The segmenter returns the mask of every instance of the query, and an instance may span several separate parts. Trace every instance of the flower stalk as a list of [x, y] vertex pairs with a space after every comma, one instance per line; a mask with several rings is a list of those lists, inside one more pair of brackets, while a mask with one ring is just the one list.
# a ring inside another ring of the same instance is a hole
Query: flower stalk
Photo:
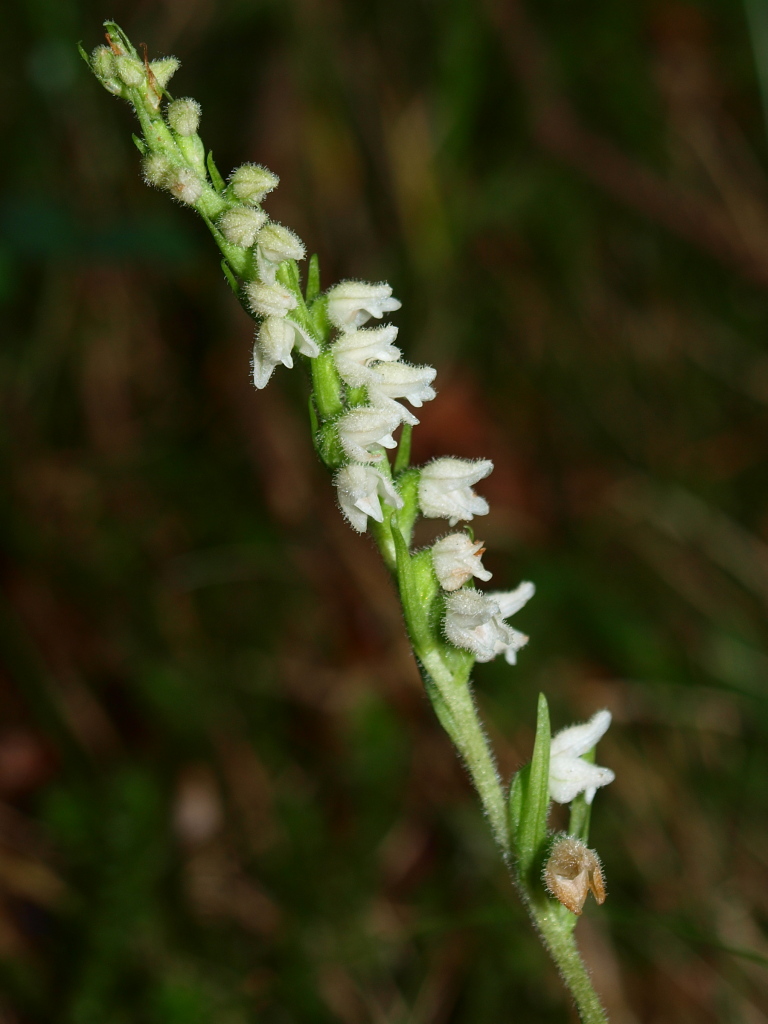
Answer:
[[[133, 106], [143, 133], [136, 141], [146, 181], [199, 212], [220, 251], [226, 280], [255, 323], [252, 367], [254, 386], [264, 388], [277, 368], [304, 364], [312, 384], [309, 405], [314, 450], [332, 475], [341, 511], [352, 529], [371, 534], [398, 586], [407, 631], [428, 697], [472, 779], [495, 840], [532, 919], [574, 999], [584, 1024], [602, 1024], [607, 1020], [572, 937], [577, 915], [559, 902], [558, 891], [579, 913], [588, 889], [602, 893], [597, 856], [587, 848], [590, 804], [597, 788], [610, 782], [614, 773], [593, 764], [593, 748], [611, 721], [606, 711], [551, 738], [547, 701], [541, 694], [532, 762], [517, 773], [506, 793], [473, 699], [470, 678], [475, 661], [486, 662], [502, 654], [511, 666], [529, 638], [506, 623], [534, 594], [533, 584], [525, 581], [512, 591], [483, 592], [474, 585], [491, 577], [482, 564], [483, 544], [458, 525], [490, 511], [487, 501], [473, 489], [494, 470], [492, 461], [440, 457], [422, 467], [410, 467], [410, 433], [419, 420], [412, 410], [435, 398], [435, 368], [405, 363], [396, 344], [397, 327], [381, 321], [401, 307], [388, 284], [344, 281], [322, 292], [318, 259], [311, 257], [303, 288], [299, 265], [305, 256], [305, 245], [291, 230], [272, 221], [261, 204], [278, 183], [278, 177], [261, 165], [243, 164], [224, 181], [198, 133], [201, 111], [195, 99], [171, 97], [166, 87], [179, 65], [174, 57], [151, 62], [139, 55], [117, 24], [105, 22], [108, 44], [83, 57], [104, 87]], [[572, 804], [570, 846], [553, 848], [544, 871], [550, 838], [547, 822], [551, 799]], [[418, 516], [446, 520], [450, 529], [430, 547], [415, 550], [412, 537]], [[546, 890], [541, 872], [552, 882]]]

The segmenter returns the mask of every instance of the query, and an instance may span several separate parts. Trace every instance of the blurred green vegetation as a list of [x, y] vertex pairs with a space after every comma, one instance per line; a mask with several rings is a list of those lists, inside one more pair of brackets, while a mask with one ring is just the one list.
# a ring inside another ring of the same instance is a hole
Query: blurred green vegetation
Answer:
[[302, 380], [284, 371], [260, 394], [249, 386], [250, 325], [226, 289], [203, 225], [140, 182], [129, 114], [91, 79], [74, 45], [96, 46], [108, 15], [151, 50], [183, 59], [173, 89], [203, 102], [203, 134], [222, 169], [255, 159], [283, 177], [268, 209], [319, 253], [326, 285], [344, 276], [391, 281], [404, 306], [397, 319], [408, 358], [438, 365], [440, 393], [414, 434], [416, 460], [444, 454], [494, 458], [489, 518], [476, 522], [497, 587], [534, 579], [538, 595], [519, 618], [531, 640], [516, 669], [497, 663], [476, 669], [476, 690], [506, 778], [530, 756], [538, 690], [547, 691], [556, 729], [607, 705], [616, 721], [599, 754], [618, 779], [596, 799], [592, 838], [605, 863], [610, 899], [587, 910], [577, 932], [614, 1024], [768, 1021], [768, 629], [768, 144], [759, 88], [768, 63], [760, 9], [717, 0], [667, 4], [498, 0], [262, 2], [25, 0], [1, 19], [4, 176], [0, 215], [3, 538], [0, 634], [0, 1023], [5, 1024], [177, 1024], [562, 1021], [572, 1012], [512, 893], [466, 779], [420, 692], [393, 593], [370, 544], [343, 525], [310, 447]]

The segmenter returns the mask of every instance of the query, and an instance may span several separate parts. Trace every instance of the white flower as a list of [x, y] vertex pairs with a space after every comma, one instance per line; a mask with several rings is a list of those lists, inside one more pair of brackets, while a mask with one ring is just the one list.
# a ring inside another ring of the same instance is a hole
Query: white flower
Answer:
[[429, 366], [417, 366], [396, 362], [378, 364], [371, 369], [374, 379], [368, 385], [368, 396], [373, 404], [391, 403], [400, 409], [403, 421], [416, 426], [420, 421], [411, 412], [394, 400], [402, 397], [416, 407], [421, 407], [424, 401], [428, 401], [434, 398], [436, 394], [435, 390], [430, 386], [436, 375], [436, 370]]
[[474, 515], [485, 515], [490, 510], [487, 501], [473, 492], [471, 487], [493, 471], [493, 463], [489, 460], [470, 461], [445, 456], [428, 464], [421, 470], [419, 485], [419, 502], [422, 513], [429, 518], [447, 518], [452, 527], [460, 520], [471, 520]]
[[472, 576], [487, 582], [493, 575], [482, 566], [481, 556], [484, 550], [482, 541], [474, 541], [464, 532], [448, 535], [436, 541], [432, 547], [432, 559], [436, 575], [441, 586], [447, 591], [459, 590]]
[[528, 642], [528, 637], [508, 625], [504, 619], [518, 610], [534, 593], [533, 585], [525, 582], [513, 591], [484, 594], [472, 589], [462, 589], [446, 596], [446, 615], [444, 623], [445, 636], [454, 645], [471, 651], [478, 662], [484, 663], [493, 659], [497, 654], [504, 653], [508, 663], [515, 664], [517, 651]]
[[368, 515], [378, 522], [382, 522], [384, 518], [380, 498], [397, 510], [403, 506], [403, 501], [390, 480], [372, 466], [353, 464], [340, 469], [334, 480], [342, 513], [356, 531], [362, 532], [366, 531]]
[[278, 264], [287, 259], [303, 260], [306, 252], [304, 244], [294, 232], [280, 224], [272, 222], [262, 228], [258, 236], [258, 244], [264, 258], [270, 262]]
[[345, 331], [352, 330], [361, 326], [371, 317], [379, 319], [386, 313], [400, 309], [401, 303], [392, 296], [392, 287], [385, 283], [373, 284], [357, 281], [343, 281], [328, 291], [328, 317], [334, 325]]
[[345, 452], [351, 459], [361, 462], [379, 461], [382, 457], [382, 453], [370, 453], [370, 446], [379, 445], [390, 449], [396, 447], [397, 443], [392, 436], [392, 432], [402, 421], [398, 413], [387, 408], [369, 406], [353, 408], [337, 421], [337, 428], [340, 441]]
[[253, 312], [261, 316], [278, 317], [285, 317], [289, 311], [297, 307], [297, 300], [290, 290], [279, 284], [267, 284], [256, 281], [246, 285], [246, 290]]
[[267, 219], [267, 215], [261, 209], [248, 206], [235, 206], [225, 211], [218, 219], [217, 225], [227, 242], [242, 248], [248, 248], [254, 244], [259, 231]]
[[371, 362], [396, 362], [401, 356], [400, 350], [392, 344], [398, 333], [398, 328], [393, 325], [386, 325], [382, 327], [351, 330], [345, 333], [333, 344], [331, 349], [336, 367], [342, 379], [351, 386], [358, 387], [375, 379], [375, 374], [369, 367]]
[[319, 347], [312, 337], [301, 327], [290, 319], [277, 317], [266, 317], [257, 333], [252, 357], [253, 381], [256, 388], [261, 389], [266, 386], [275, 367], [280, 363], [289, 368], [293, 366], [292, 350], [295, 347], [303, 354], [313, 358], [319, 354]]
[[596, 789], [614, 781], [614, 771], [583, 760], [582, 756], [592, 749], [606, 732], [611, 722], [611, 712], [601, 709], [586, 723], [572, 726], [558, 732], [550, 743], [549, 793], [552, 799], [560, 803], [570, 803], [580, 792], [584, 792], [587, 803], [592, 803]]

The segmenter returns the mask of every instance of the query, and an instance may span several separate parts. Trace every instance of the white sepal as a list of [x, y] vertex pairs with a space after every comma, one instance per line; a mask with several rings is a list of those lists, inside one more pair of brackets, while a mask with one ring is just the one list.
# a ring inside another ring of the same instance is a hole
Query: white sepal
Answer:
[[432, 400], [437, 394], [431, 386], [437, 372], [435, 368], [428, 366], [419, 366], [398, 362], [387, 362], [372, 367], [376, 380], [369, 385], [369, 394], [375, 391], [376, 395], [394, 399], [405, 399], [418, 408], [422, 406], [423, 402]]
[[[529, 581], [524, 581], [511, 591], [488, 591], [487, 596], [499, 606], [499, 618], [504, 621], [522, 608], [535, 595], [535, 585]], [[504, 623], [509, 633], [509, 638], [503, 646], [497, 647], [496, 653], [504, 653], [506, 661], [512, 665], [517, 664], [516, 654], [528, 641], [529, 637]]]
[[391, 481], [375, 468], [368, 465], [351, 464], [338, 471], [334, 480], [342, 513], [356, 531], [363, 532], [367, 529], [367, 520], [369, 516], [379, 523], [384, 519], [380, 498], [396, 510], [403, 506], [403, 501]]
[[339, 337], [334, 343], [331, 348], [335, 364], [341, 378], [350, 386], [359, 387], [376, 379], [376, 373], [369, 368], [372, 362], [396, 362], [401, 356], [400, 350], [392, 343], [398, 335], [398, 328], [392, 324], [374, 328], [350, 330]]
[[394, 311], [400, 308], [401, 304], [397, 299], [393, 298], [391, 286], [385, 283], [374, 284], [358, 281], [343, 281], [328, 291], [328, 317], [334, 325], [345, 331], [353, 330], [361, 326], [371, 318], [380, 319], [385, 313]]
[[420, 474], [419, 489], [419, 502], [422, 513], [428, 518], [447, 518], [452, 527], [460, 520], [472, 520], [473, 516], [487, 514], [489, 510], [488, 501], [472, 492], [472, 486], [492, 472], [494, 464], [489, 460], [470, 461], [449, 457], [437, 459], [423, 467]]
[[379, 461], [384, 454], [380, 452], [371, 453], [370, 448], [377, 444], [389, 449], [395, 448], [397, 444], [391, 434], [401, 422], [401, 417], [396, 411], [383, 407], [365, 406], [354, 408], [340, 417], [337, 423], [338, 435], [343, 449], [351, 459], [361, 462]]
[[264, 258], [270, 262], [277, 264], [288, 259], [303, 260], [306, 252], [304, 244], [294, 232], [280, 224], [271, 221], [260, 230], [257, 241], [260, 250]]
[[285, 317], [289, 311], [297, 307], [297, 300], [290, 290], [279, 284], [270, 284], [254, 281], [247, 285], [245, 290], [249, 299], [251, 308], [257, 315], [273, 317]]
[[552, 739], [550, 749], [549, 792], [552, 799], [560, 803], [570, 803], [579, 793], [584, 792], [587, 803], [591, 803], [597, 789], [612, 782], [616, 776], [612, 770], [585, 761], [582, 756], [592, 749], [603, 736], [611, 723], [611, 713], [606, 710], [598, 711], [587, 723], [572, 726], [558, 732]]
[[435, 573], [442, 588], [450, 592], [457, 590], [473, 577], [487, 582], [493, 575], [482, 566], [481, 555], [484, 550], [482, 541], [474, 541], [465, 533], [454, 533], [437, 540], [432, 547], [432, 557]]

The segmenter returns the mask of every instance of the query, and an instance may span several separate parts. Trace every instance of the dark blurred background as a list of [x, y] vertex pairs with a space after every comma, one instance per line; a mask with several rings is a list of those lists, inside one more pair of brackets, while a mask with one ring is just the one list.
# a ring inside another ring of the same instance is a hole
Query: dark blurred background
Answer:
[[9, 1024], [562, 1023], [573, 1013], [518, 904], [466, 779], [420, 690], [393, 591], [370, 543], [344, 525], [310, 443], [304, 381], [281, 368], [264, 393], [249, 386], [250, 324], [229, 293], [202, 223], [139, 180], [131, 113], [91, 78], [74, 47], [100, 44], [102, 19], [113, 16], [153, 57], [175, 52], [184, 64], [170, 87], [203, 103], [202, 133], [223, 171], [247, 159], [265, 163], [283, 178], [267, 209], [319, 252], [325, 286], [342, 277], [389, 280], [405, 305], [396, 317], [407, 358], [437, 364], [440, 393], [415, 433], [416, 460], [444, 454], [494, 458], [489, 517], [476, 523], [497, 588], [535, 580], [538, 596], [514, 622], [532, 637], [516, 669], [496, 663], [476, 669], [476, 691], [506, 779], [530, 755], [537, 691], [548, 693], [555, 729], [609, 706], [616, 720], [598, 756], [618, 777], [596, 800], [592, 841], [604, 860], [610, 896], [602, 909], [591, 903], [577, 931], [614, 1024], [768, 1021], [768, 476], [768, 10], [761, 1], [517, 0], [135, 0], [28, 0], [7, 7], [0, 22], [3, 161], [0, 258], [3, 493], [0, 640], [0, 1023]]

